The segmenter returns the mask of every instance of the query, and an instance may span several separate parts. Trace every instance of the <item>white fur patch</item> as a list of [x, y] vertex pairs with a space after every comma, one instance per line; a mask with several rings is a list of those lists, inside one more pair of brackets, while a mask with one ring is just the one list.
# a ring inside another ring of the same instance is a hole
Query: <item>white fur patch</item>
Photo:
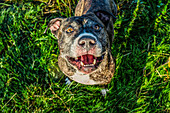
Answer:
[[84, 74], [78, 71], [72, 76], [70, 76], [70, 80], [71, 79], [79, 83], [87, 85], [92, 85], [99, 84], [102, 82], [93, 81], [95, 80], [90, 79], [89, 74]]

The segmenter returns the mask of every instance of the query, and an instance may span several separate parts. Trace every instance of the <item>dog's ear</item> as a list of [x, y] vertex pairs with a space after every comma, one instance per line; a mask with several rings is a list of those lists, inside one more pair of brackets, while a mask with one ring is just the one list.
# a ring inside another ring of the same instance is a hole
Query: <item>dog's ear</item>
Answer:
[[110, 21], [111, 16], [112, 17], [114, 21], [115, 20], [118, 19], [111, 13], [104, 11], [99, 10], [99, 11], [94, 12], [97, 17], [101, 20], [106, 27], [107, 27]]
[[56, 35], [61, 25], [63, 20], [65, 19], [63, 18], [54, 18], [56, 19], [52, 19], [48, 24], [48, 26], [47, 26], [45, 31], [44, 32], [45, 34], [48, 29], [49, 27], [51, 31], [56, 37]]

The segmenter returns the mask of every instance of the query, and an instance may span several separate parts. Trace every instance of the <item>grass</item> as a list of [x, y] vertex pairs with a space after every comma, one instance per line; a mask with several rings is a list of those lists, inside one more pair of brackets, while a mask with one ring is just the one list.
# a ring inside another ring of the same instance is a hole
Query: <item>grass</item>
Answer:
[[[112, 45], [112, 51], [113, 55], [116, 59], [116, 72], [111, 82], [108, 86], [109, 92], [106, 97], [100, 95], [101, 86], [88, 86], [77, 83], [73, 81], [69, 86], [65, 85], [65, 76], [59, 70], [57, 66], [57, 57], [59, 53], [56, 39], [48, 30], [47, 34], [43, 34], [49, 20], [56, 17], [69, 17], [74, 15], [74, 11], [77, 1], [71, 0], [51, 0], [53, 1], [42, 0], [36, 1], [32, 0], [32, 2], [25, 1], [21, 2], [8, 1], [0, 3], [0, 71], [0, 112], [7, 112], [71, 112], [104, 112], [109, 113], [116, 112], [152, 112], [150, 113], [159, 112], [170, 112], [170, 62], [170, 43], [169, 32], [170, 26], [168, 22], [169, 18], [168, 0], [115, 0], [118, 7], [118, 18], [114, 25], [115, 27], [115, 39]], [[51, 69], [51, 63], [55, 63]]]

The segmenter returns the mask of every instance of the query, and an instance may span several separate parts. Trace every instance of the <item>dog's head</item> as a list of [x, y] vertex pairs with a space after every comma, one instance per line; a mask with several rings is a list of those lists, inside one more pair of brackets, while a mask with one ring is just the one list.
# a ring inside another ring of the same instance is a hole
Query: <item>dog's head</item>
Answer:
[[105, 84], [109, 83], [114, 73], [115, 69], [115, 63], [113, 58], [110, 52], [110, 45], [112, 40], [110, 39], [110, 35], [107, 29], [107, 21], [109, 22], [108, 18], [101, 18], [99, 17], [95, 14], [87, 14], [89, 15], [84, 15], [79, 17], [61, 18], [56, 18], [50, 21], [47, 28], [49, 27], [51, 31], [55, 36], [58, 40], [59, 50], [60, 48], [60, 54], [58, 59], [58, 63], [60, 68], [64, 74], [68, 76], [71, 79], [83, 84], [93, 85], [96, 84]]

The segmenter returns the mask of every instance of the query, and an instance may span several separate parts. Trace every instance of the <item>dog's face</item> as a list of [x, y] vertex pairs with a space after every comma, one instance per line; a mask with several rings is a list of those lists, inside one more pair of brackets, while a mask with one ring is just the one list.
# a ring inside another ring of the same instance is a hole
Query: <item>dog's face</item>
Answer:
[[104, 84], [109, 83], [114, 73], [115, 67], [114, 60], [111, 55], [110, 50], [110, 41], [108, 32], [105, 25], [103, 23], [97, 16], [93, 15], [91, 16], [87, 15], [85, 16], [78, 17], [62, 18], [57, 18], [52, 20], [49, 24], [50, 29], [53, 34], [57, 37], [60, 51], [60, 54], [58, 59], [58, 63], [60, 68], [63, 72], [65, 74], [71, 79], [83, 84], [87, 84], [91, 85], [96, 84]]

